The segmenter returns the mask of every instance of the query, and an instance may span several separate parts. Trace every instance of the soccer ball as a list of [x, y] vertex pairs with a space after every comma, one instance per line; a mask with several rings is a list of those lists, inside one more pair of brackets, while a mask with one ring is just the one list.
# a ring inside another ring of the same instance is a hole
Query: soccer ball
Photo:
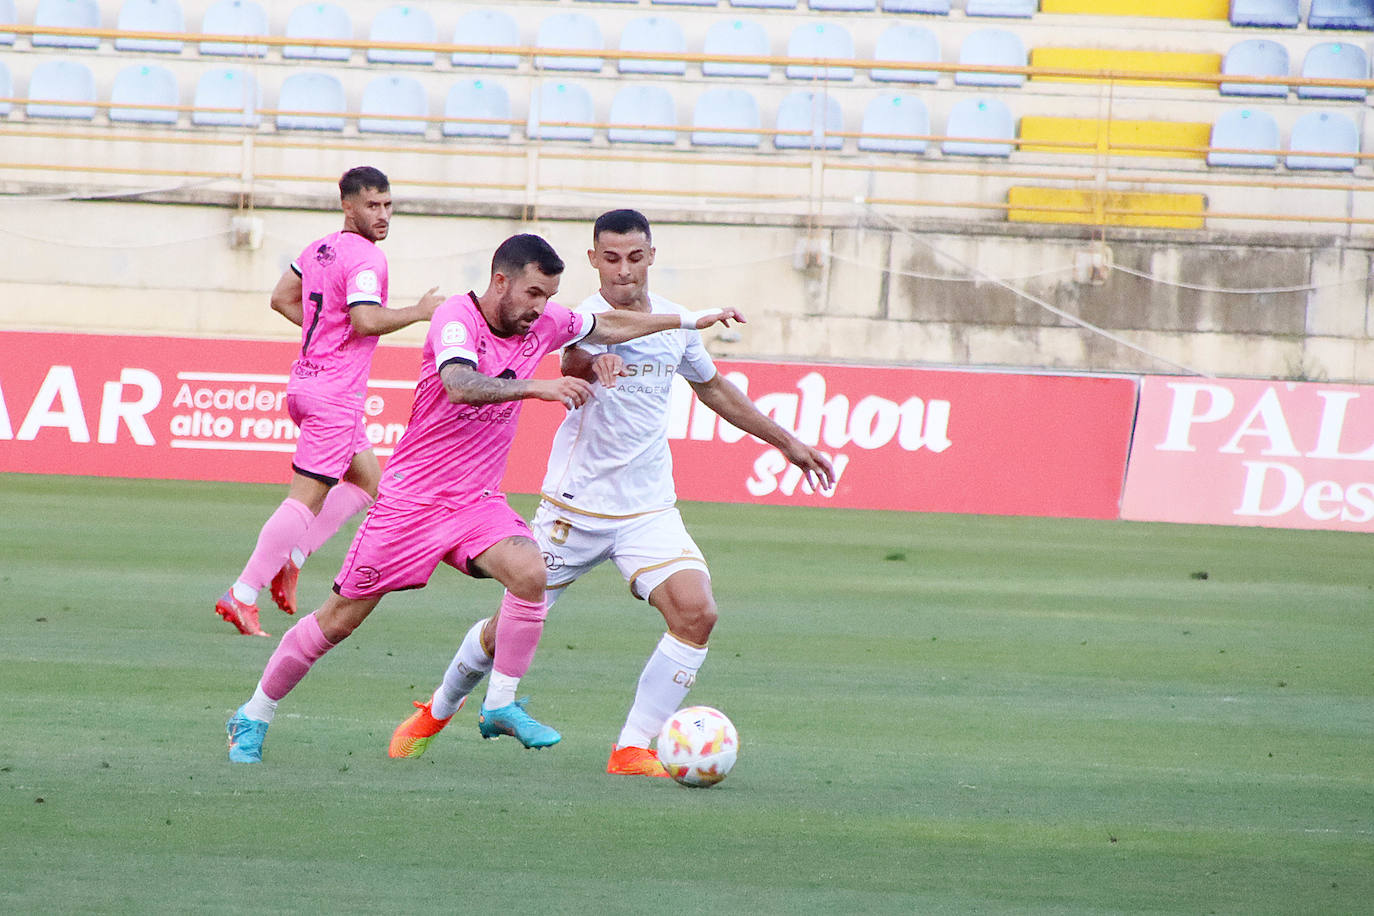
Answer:
[[735, 763], [739, 746], [738, 730], [720, 710], [705, 706], [693, 706], [678, 710], [668, 719], [658, 737], [657, 748], [659, 760], [676, 781], [688, 787], [710, 787], [724, 779]]

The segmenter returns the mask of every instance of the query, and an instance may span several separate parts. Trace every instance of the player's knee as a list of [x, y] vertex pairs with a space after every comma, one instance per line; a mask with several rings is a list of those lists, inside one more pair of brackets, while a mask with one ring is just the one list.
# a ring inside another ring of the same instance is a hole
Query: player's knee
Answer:
[[670, 632], [691, 643], [698, 645], [705, 645], [718, 619], [718, 612], [714, 601], [708, 596], [702, 596], [694, 600], [677, 604], [673, 609], [669, 623]]
[[546, 588], [547, 574], [541, 558], [538, 562], [523, 564], [511, 571], [508, 582], [504, 583], [508, 591], [525, 601], [534, 602], [543, 602]]

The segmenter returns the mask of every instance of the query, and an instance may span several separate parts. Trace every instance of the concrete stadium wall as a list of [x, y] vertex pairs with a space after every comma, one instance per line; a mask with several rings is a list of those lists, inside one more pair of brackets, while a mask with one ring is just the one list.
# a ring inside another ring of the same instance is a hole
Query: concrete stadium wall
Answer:
[[[1374, 317], [1370, 305], [1371, 240], [1114, 230], [1103, 247], [1084, 229], [928, 222], [900, 227], [883, 218], [808, 228], [804, 221], [710, 220], [651, 210], [658, 253], [652, 288], [696, 308], [718, 303], [740, 306], [751, 320], [737, 331], [711, 332], [710, 347], [718, 356], [878, 363], [1165, 373], [1186, 368], [1218, 376], [1374, 382]], [[232, 201], [207, 197], [160, 203], [9, 199], [0, 222], [0, 328], [287, 339], [298, 333], [267, 308], [267, 293], [303, 244], [339, 226], [336, 202], [328, 198], [258, 201], [264, 243], [255, 251], [231, 247]], [[597, 286], [584, 255], [597, 202], [575, 213], [547, 211], [526, 223], [513, 211], [450, 213], [453, 205], [402, 200], [387, 243], [393, 302], [408, 303], [436, 284], [447, 294], [485, 288], [491, 249], [513, 231], [536, 231], [549, 238], [569, 263], [560, 299], [575, 303]], [[419, 343], [422, 333], [413, 327], [395, 336], [396, 342]], [[1085, 330], [1045, 304], [1102, 329]], [[1022, 296], [989, 278], [1004, 280]]]

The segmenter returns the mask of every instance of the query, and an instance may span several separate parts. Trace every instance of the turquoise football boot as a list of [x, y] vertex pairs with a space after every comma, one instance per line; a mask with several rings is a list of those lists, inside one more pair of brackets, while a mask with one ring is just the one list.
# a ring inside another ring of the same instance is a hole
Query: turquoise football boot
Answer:
[[530, 699], [526, 697], [505, 706], [490, 710], [483, 706], [478, 717], [479, 731], [483, 738], [490, 739], [505, 735], [513, 736], [527, 748], [542, 748], [557, 744], [561, 739], [561, 734], [554, 729], [535, 720], [524, 710]]
[[262, 759], [262, 746], [269, 723], [263, 721], [252, 719], [245, 715], [241, 706], [226, 723], [229, 747], [229, 761], [239, 763], [260, 763]]

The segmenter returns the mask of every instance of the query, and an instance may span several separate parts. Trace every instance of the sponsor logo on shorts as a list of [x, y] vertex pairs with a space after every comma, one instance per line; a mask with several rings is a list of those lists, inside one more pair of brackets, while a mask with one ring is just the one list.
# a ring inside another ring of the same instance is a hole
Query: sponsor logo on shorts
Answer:
[[551, 571], [561, 569], [566, 565], [564, 558], [551, 552], [545, 551], [542, 554], [546, 569]]
[[369, 566], [362, 566], [356, 568], [353, 573], [354, 579], [354, 588], [366, 590], [373, 587], [379, 582], [381, 577], [380, 573], [376, 568]]
[[571, 522], [566, 519], [558, 519], [552, 524], [549, 538], [552, 543], [561, 545], [566, 543], [571, 529]]

